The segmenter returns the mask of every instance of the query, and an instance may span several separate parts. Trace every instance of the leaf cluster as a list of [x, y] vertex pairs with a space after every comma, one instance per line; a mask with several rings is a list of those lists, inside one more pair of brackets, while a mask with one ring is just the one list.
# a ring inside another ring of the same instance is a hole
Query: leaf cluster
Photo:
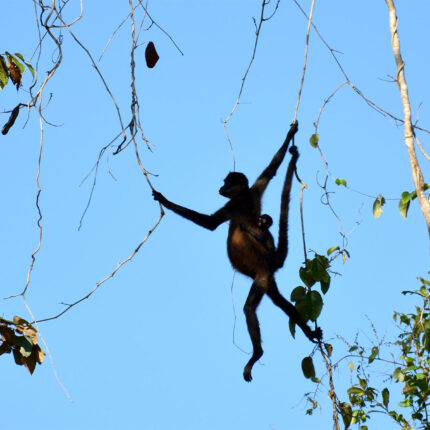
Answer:
[[30, 373], [33, 374], [37, 363], [42, 364], [45, 354], [38, 344], [37, 331], [32, 325], [25, 320], [15, 315], [13, 322], [0, 318], [0, 355], [12, 353], [16, 364], [25, 366]]
[[[322, 310], [323, 304], [323, 300], [321, 294], [316, 290], [311, 288], [318, 282], [319, 282], [322, 293], [326, 294], [330, 286], [330, 275], [328, 271], [330, 264], [328, 258], [322, 255], [316, 254], [314, 258], [306, 260], [304, 266], [299, 269], [299, 274], [301, 279], [305, 286], [297, 286], [292, 292], [290, 298], [306, 322], [309, 320], [315, 322]], [[295, 323], [290, 319], [290, 330], [293, 336], [295, 336]]]
[[6, 51], [4, 54], [0, 54], [0, 89], [2, 89], [6, 86], [10, 79], [17, 89], [18, 90], [21, 85], [22, 77], [26, 67], [31, 73], [34, 79], [35, 73], [33, 68], [30, 63], [25, 62], [24, 57], [18, 53], [12, 54]]

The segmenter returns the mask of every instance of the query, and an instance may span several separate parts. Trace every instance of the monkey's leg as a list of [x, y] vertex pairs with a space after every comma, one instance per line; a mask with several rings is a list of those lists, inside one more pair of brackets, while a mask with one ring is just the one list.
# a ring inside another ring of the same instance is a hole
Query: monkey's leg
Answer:
[[249, 383], [252, 379], [251, 373], [253, 365], [260, 359], [263, 354], [263, 350], [261, 344], [261, 336], [258, 318], [256, 312], [257, 308], [261, 301], [264, 294], [264, 291], [260, 284], [254, 281], [251, 288], [243, 309], [246, 317], [247, 326], [253, 347], [253, 353], [250, 359], [246, 365], [243, 372], [244, 379]]
[[270, 297], [274, 304], [283, 310], [303, 331], [306, 336], [312, 341], [315, 339], [320, 339], [322, 335], [321, 329], [311, 330], [310, 328], [303, 319], [303, 318], [296, 308], [288, 300], [283, 297], [279, 291], [277, 286], [274, 280], [273, 280], [266, 294]]

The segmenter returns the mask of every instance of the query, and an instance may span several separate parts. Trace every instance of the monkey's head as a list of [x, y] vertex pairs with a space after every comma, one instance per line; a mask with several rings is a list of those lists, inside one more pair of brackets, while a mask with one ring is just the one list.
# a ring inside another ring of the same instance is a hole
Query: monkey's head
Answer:
[[263, 214], [258, 218], [258, 222], [257, 223], [258, 227], [262, 229], [263, 230], [268, 230], [271, 226], [273, 223], [272, 217], [271, 216], [267, 214]]
[[223, 196], [227, 198], [232, 198], [237, 196], [244, 191], [249, 189], [247, 177], [243, 173], [237, 172], [230, 172], [224, 180], [224, 185], [219, 189], [219, 193]]

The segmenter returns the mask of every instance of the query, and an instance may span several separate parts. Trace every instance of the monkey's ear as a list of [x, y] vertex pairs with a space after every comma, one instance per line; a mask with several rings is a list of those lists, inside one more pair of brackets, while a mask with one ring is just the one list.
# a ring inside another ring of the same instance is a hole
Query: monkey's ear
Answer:
[[148, 68], [153, 68], [159, 60], [159, 56], [152, 41], [150, 41], [147, 46], [145, 52], [145, 57]]

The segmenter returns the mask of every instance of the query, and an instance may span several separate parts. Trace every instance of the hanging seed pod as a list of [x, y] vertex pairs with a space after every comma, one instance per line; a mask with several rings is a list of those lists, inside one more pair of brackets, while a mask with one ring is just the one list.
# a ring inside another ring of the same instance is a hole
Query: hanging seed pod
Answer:
[[150, 41], [147, 46], [145, 51], [145, 55], [146, 63], [148, 68], [153, 68], [159, 60], [159, 56], [152, 41]]

